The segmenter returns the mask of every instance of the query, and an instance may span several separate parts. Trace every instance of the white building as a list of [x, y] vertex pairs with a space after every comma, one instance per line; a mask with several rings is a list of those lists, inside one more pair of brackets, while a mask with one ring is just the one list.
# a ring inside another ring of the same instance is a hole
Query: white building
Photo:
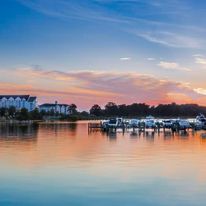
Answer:
[[29, 95], [0, 95], [0, 108], [8, 108], [13, 106], [14, 107], [18, 110], [22, 109], [23, 108], [28, 109], [26, 110], [31, 111], [35, 109], [37, 104], [37, 98]]
[[71, 113], [70, 110], [70, 106], [66, 104], [59, 104], [56, 102], [53, 104], [48, 103], [40, 105], [39, 108], [40, 111], [51, 112], [62, 114], [67, 115]]

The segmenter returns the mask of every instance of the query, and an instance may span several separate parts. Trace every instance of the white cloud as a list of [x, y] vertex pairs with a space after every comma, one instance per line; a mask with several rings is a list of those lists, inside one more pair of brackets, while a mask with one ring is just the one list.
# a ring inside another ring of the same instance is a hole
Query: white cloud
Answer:
[[196, 57], [195, 59], [195, 63], [203, 65], [206, 65], [206, 58]]
[[200, 88], [195, 89], [193, 90], [199, 94], [204, 95], [206, 95], [206, 89]]
[[121, 57], [120, 60], [123, 61], [130, 61], [131, 59], [131, 57]]
[[203, 55], [201, 54], [194, 54], [193, 57], [203, 57]]
[[157, 65], [160, 67], [164, 69], [170, 70], [174, 70], [187, 71], [191, 71], [191, 69], [189, 68], [183, 67], [178, 64], [179, 63], [173, 62], [159, 61], [161, 62]]
[[154, 58], [150, 57], [146, 59], [149, 61], [154, 61], [156, 59]]

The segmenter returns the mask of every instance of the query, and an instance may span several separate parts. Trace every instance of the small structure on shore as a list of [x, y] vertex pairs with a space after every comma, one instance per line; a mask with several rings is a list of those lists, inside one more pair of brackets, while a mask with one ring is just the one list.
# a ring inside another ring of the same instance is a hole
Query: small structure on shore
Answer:
[[70, 107], [70, 105], [66, 104], [58, 104], [57, 100], [55, 103], [46, 103], [39, 106], [39, 110], [42, 111], [48, 112], [52, 112], [60, 114], [67, 115], [71, 114]]

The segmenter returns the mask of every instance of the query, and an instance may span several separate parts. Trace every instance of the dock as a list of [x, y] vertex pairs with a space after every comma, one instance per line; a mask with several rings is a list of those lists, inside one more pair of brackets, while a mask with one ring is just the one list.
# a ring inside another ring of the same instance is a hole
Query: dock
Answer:
[[182, 129], [171, 127], [170, 128], [162, 126], [157, 125], [156, 127], [149, 128], [144, 125], [146, 124], [141, 124], [138, 126], [132, 126], [125, 123], [121, 123], [123, 124], [117, 126], [113, 126], [105, 125], [100, 122], [96, 123], [90, 123], [92, 122], [88, 123], [88, 132], [96, 131], [107, 132], [107, 133], [112, 132], [112, 133], [117, 132], [117, 130], [124, 133], [124, 132], [129, 131], [134, 133], [139, 132], [152, 131], [157, 132], [155, 131], [159, 132], [160, 130], [165, 131], [165, 130], [169, 130], [173, 132], [177, 132], [183, 130], [181, 131], [195, 130], [195, 128], [194, 127], [190, 127], [183, 129]]

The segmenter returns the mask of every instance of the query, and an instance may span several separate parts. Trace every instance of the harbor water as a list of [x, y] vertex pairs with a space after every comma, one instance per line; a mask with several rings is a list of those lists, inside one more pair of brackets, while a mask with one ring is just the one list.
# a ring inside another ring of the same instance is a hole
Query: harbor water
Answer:
[[128, 131], [123, 134], [121, 131], [107, 134], [100, 131], [96, 131], [88, 132], [88, 122], [78, 122], [76, 123], [59, 123], [41, 124], [37, 126], [23, 126], [1, 125], [0, 128], [0, 205], [18, 205], [25, 206], [44, 205], [99, 206], [118, 206], [122, 205], [161, 206], [175, 206], [179, 205], [184, 206], [204, 206], [206, 202], [206, 138], [205, 131], [195, 131], [191, 130], [187, 132], [183, 131], [173, 133], [169, 130], [157, 132], [150, 130], [134, 133]]

